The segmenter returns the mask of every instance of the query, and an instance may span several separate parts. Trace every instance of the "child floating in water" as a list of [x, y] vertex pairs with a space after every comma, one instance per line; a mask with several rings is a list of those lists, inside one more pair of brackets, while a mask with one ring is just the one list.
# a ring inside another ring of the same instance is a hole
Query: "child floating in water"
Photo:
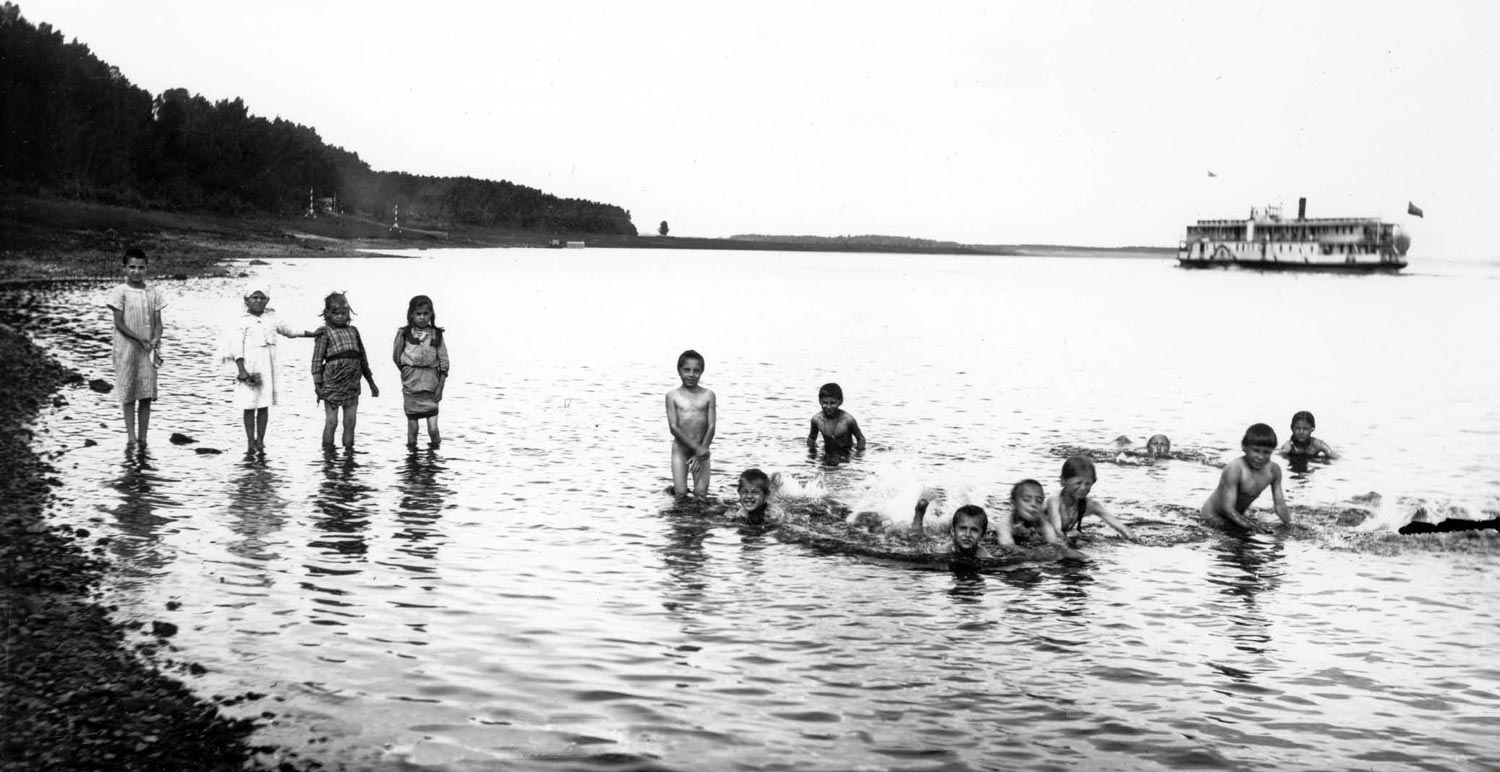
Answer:
[[818, 398], [821, 410], [812, 417], [807, 443], [809, 453], [815, 453], [819, 435], [823, 436], [825, 453], [847, 453], [852, 449], [860, 453], [865, 449], [866, 441], [854, 417], [841, 409], [844, 397], [841, 387], [836, 383], [826, 383], [819, 389]]
[[1281, 468], [1270, 458], [1278, 443], [1274, 430], [1266, 424], [1258, 423], [1248, 428], [1242, 441], [1244, 456], [1229, 463], [1221, 474], [1217, 488], [1204, 503], [1201, 510], [1202, 519], [1209, 525], [1221, 528], [1230, 524], [1252, 531], [1263, 530], [1257, 521], [1247, 516], [1247, 511], [1256, 498], [1269, 486], [1272, 490], [1274, 509], [1285, 527], [1291, 525], [1291, 516], [1285, 502], [1281, 482]]
[[397, 330], [392, 358], [401, 373], [407, 428], [407, 448], [415, 451], [420, 421], [426, 419], [431, 448], [439, 447], [441, 441], [438, 419], [439, 406], [449, 369], [448, 351], [444, 339], [444, 329], [436, 326], [434, 304], [428, 296], [418, 295], [410, 299], [407, 314], [408, 325]]
[[[958, 559], [988, 559], [994, 557], [981, 542], [988, 533], [988, 515], [982, 507], [970, 504], [957, 508], [952, 516], [949, 529], [951, 542], [936, 551], [941, 554], [947, 554]], [[929, 498], [921, 498], [917, 503], [911, 527], [911, 536], [918, 541], [925, 539], [924, 528], [925, 515], [930, 503]]]
[[322, 439], [324, 449], [332, 449], [341, 409], [343, 416], [342, 442], [346, 449], [353, 450], [359, 398], [361, 393], [361, 377], [369, 382], [372, 398], [380, 396], [358, 330], [349, 322], [352, 311], [343, 292], [326, 295], [323, 316], [327, 326], [318, 337], [312, 359], [312, 373], [317, 399], [325, 405], [325, 424]]
[[1304, 410], [1294, 414], [1291, 423], [1292, 437], [1278, 450], [1281, 454], [1291, 457], [1312, 458], [1321, 455], [1330, 461], [1339, 457], [1327, 443], [1311, 436], [1315, 426], [1315, 419], [1312, 413]]
[[1046, 502], [1046, 516], [1050, 529], [1060, 542], [1068, 536], [1070, 531], [1081, 534], [1081, 524], [1084, 516], [1091, 512], [1095, 514], [1123, 537], [1132, 541], [1139, 541], [1132, 530], [1114, 518], [1103, 504], [1087, 497], [1097, 478], [1094, 462], [1086, 456], [1073, 456], [1065, 461], [1062, 468], [1060, 492], [1048, 498]]
[[1169, 438], [1163, 434], [1155, 434], [1148, 439], [1146, 446], [1146, 455], [1151, 458], [1166, 458], [1171, 456], [1171, 443]]
[[1011, 490], [1011, 511], [997, 517], [996, 528], [998, 542], [1001, 547], [1016, 547], [1018, 541], [1026, 543], [1044, 542], [1060, 544], [1061, 540], [1052, 535], [1050, 523], [1046, 516], [1045, 502], [1046, 496], [1042, 485], [1034, 479], [1026, 479], [1015, 484]]
[[705, 368], [705, 359], [695, 350], [687, 350], [680, 355], [676, 366], [682, 386], [666, 393], [665, 406], [670, 432], [673, 438], [671, 461], [674, 495], [679, 498], [687, 494], [687, 475], [692, 473], [694, 493], [700, 499], [707, 495], [710, 479], [710, 455], [709, 446], [714, 437], [716, 425], [716, 398], [714, 392], [698, 384]]
[[762, 523], [766, 521], [769, 508], [769, 500], [773, 487], [771, 478], [758, 468], [751, 468], [744, 471], [739, 477], [737, 487], [739, 506], [729, 513], [730, 517], [752, 523]]

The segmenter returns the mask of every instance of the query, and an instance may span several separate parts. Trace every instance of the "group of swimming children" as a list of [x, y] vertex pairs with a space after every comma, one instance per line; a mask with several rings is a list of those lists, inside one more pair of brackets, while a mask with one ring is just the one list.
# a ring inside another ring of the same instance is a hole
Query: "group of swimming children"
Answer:
[[[380, 396], [359, 331], [349, 322], [353, 312], [344, 293], [334, 292], [324, 298], [324, 326], [314, 331], [295, 331], [277, 318], [262, 287], [254, 285], [243, 293], [244, 313], [224, 330], [220, 358], [236, 369], [235, 403], [242, 411], [248, 451], [263, 451], [270, 407], [279, 402], [276, 336], [316, 338], [311, 366], [315, 397], [326, 409], [322, 445], [331, 450], [342, 418], [342, 445], [353, 449], [362, 381], [368, 382], [372, 398]], [[149, 260], [141, 249], [130, 249], [122, 258], [127, 281], [112, 290], [105, 301], [113, 316], [114, 395], [122, 405], [128, 445], [144, 448], [157, 386], [157, 372], [163, 362], [160, 346], [163, 330], [161, 311], [167, 305], [163, 292], [145, 281]], [[437, 327], [433, 301], [425, 295], [416, 295], [408, 303], [407, 324], [396, 331], [391, 359], [401, 373], [404, 412], [408, 420], [407, 447], [415, 450], [421, 421], [425, 421], [432, 448], [440, 444], [438, 413], [450, 364], [442, 327]]]
[[[1098, 477], [1093, 459], [1085, 455], [1072, 455], [1063, 463], [1058, 493], [1048, 496], [1040, 482], [1029, 478], [1016, 483], [1010, 491], [1011, 509], [998, 515], [992, 531], [989, 514], [980, 506], [969, 504], [954, 510], [947, 529], [950, 542], [938, 549], [959, 558], [993, 558], [987, 542], [1003, 549], [1047, 543], [1069, 551], [1069, 539], [1079, 534], [1084, 517], [1093, 514], [1126, 539], [1138, 541], [1136, 534], [1089, 494]], [[1269, 486], [1275, 511], [1283, 526], [1291, 526], [1291, 516], [1283, 496], [1281, 467], [1270, 458], [1278, 450], [1276, 432], [1266, 423], [1250, 425], [1241, 441], [1243, 455], [1224, 466], [1217, 487], [1200, 508], [1202, 520], [1212, 527], [1248, 532], [1265, 530], [1249, 513], [1250, 506]], [[700, 383], [706, 360], [695, 350], [683, 351], [676, 367], [682, 385], [666, 394], [665, 408], [672, 441], [671, 464], [674, 496], [686, 497], [688, 478], [692, 478], [693, 494], [701, 499], [709, 492], [710, 446], [716, 429], [716, 396]], [[809, 452], [815, 452], [821, 435], [826, 453], [839, 454], [862, 451], [867, 441], [854, 417], [842, 409], [843, 391], [837, 383], [827, 383], [818, 392], [819, 411], [811, 419], [807, 443]], [[776, 480], [756, 467], [741, 473], [737, 484], [739, 505], [730, 516], [753, 522], [776, 518], [768, 512]], [[1290, 458], [1338, 457], [1323, 440], [1312, 438], [1316, 418], [1308, 411], [1298, 411], [1291, 420], [1292, 436], [1278, 451]], [[919, 540], [925, 538], [924, 518], [931, 502], [925, 497], [918, 500], [908, 535]], [[1170, 440], [1163, 435], [1151, 436], [1142, 455], [1154, 459], [1170, 455]]]

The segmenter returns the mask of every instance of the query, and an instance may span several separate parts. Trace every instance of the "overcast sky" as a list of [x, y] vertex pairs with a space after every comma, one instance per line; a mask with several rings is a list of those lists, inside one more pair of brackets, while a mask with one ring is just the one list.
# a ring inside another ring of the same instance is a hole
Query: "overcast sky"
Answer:
[[[385, 2], [93, 0], [21, 0], [22, 16], [77, 38], [153, 95], [178, 86], [213, 100], [242, 97], [252, 113], [313, 126], [327, 142], [356, 152], [376, 169], [509, 180], [557, 194], [619, 204], [645, 233], [667, 219], [674, 235], [723, 236], [741, 233], [905, 235], [976, 243], [1176, 246], [1187, 223], [1201, 217], [1240, 217], [1253, 205], [1283, 203], [1290, 214], [1305, 195], [1311, 216], [1378, 216], [1402, 222], [1414, 236], [1413, 258], [1500, 258], [1491, 229], [1500, 205], [1500, 9], [1482, 2], [784, 2]], [[1406, 216], [1409, 199], [1425, 210], [1425, 220]]]

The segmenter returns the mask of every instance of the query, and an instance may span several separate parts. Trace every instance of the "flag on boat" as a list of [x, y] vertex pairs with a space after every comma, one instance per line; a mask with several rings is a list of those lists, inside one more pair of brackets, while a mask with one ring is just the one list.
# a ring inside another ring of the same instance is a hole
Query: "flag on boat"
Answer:
[[1216, 178], [1218, 175], [1211, 170], [1207, 170], [1207, 176], [1211, 178]]
[[1410, 201], [1408, 203], [1408, 214], [1417, 217], [1423, 217], [1423, 210]]

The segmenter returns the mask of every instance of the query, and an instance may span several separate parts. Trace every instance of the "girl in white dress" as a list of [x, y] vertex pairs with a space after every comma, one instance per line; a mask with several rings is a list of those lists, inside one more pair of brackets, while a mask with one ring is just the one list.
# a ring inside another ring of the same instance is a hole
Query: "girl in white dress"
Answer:
[[249, 288], [244, 296], [245, 312], [225, 332], [222, 358], [237, 367], [235, 403], [242, 411], [249, 452], [263, 451], [269, 416], [269, 407], [277, 404], [279, 399], [276, 343], [278, 335], [290, 338], [316, 337], [316, 331], [295, 331], [278, 319], [273, 309], [266, 308], [270, 297], [261, 289]]

